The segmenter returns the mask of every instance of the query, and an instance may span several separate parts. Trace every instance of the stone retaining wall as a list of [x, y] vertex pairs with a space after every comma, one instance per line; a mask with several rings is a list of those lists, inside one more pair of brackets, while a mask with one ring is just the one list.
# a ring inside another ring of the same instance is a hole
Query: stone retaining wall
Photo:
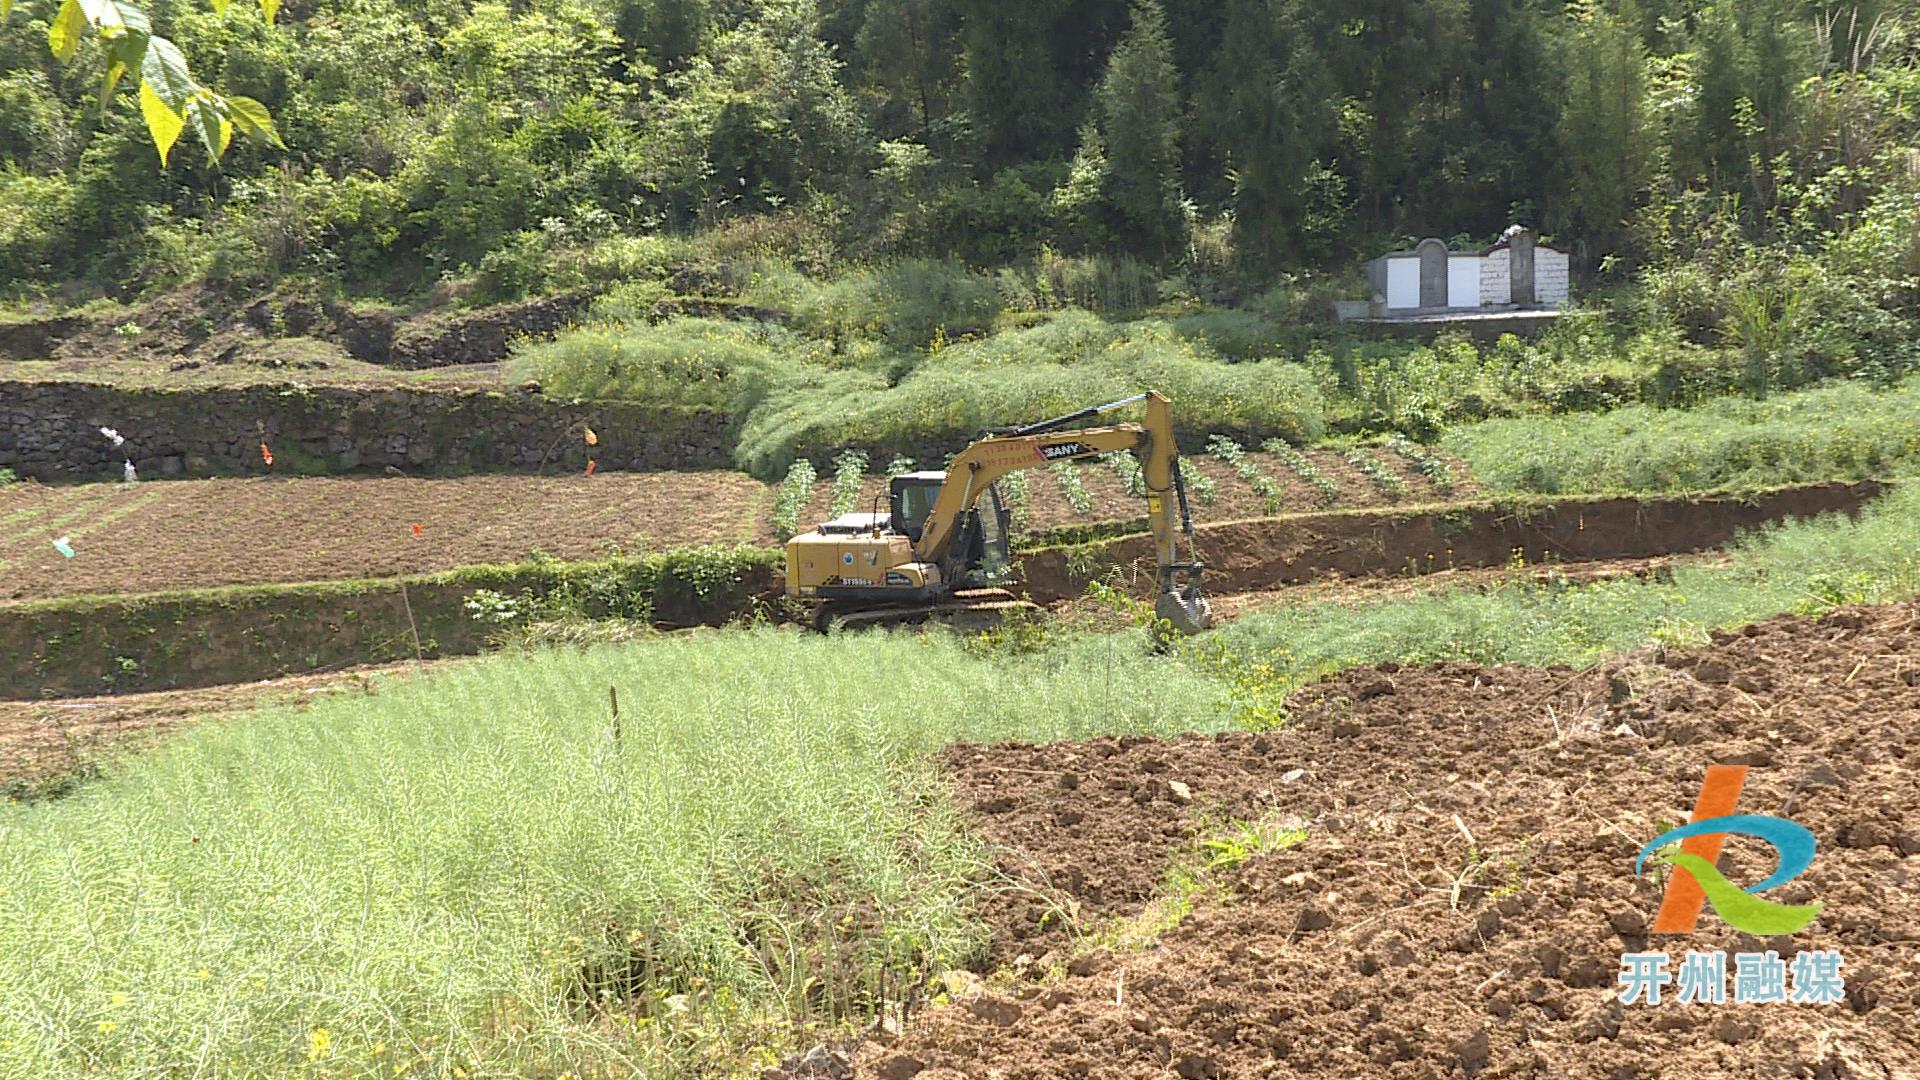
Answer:
[[[126, 457], [146, 479], [270, 472], [260, 453], [261, 429], [275, 459], [271, 471], [296, 474], [401, 471], [414, 475], [476, 471], [563, 471], [581, 467], [586, 457], [579, 425], [590, 424], [599, 437], [598, 468], [627, 470], [731, 468], [730, 419], [715, 412], [614, 402], [564, 402], [525, 392], [260, 386], [182, 390], [130, 389], [96, 384], [0, 381], [0, 465], [23, 476], [53, 481], [118, 480]], [[102, 426], [115, 428], [128, 442], [117, 449], [97, 431]]]

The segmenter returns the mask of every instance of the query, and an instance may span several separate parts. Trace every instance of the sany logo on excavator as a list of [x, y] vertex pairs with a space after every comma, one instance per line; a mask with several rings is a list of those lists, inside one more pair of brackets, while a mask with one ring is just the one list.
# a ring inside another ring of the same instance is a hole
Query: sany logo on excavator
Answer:
[[1045, 462], [1074, 457], [1088, 452], [1088, 448], [1082, 443], [1076, 441], [1041, 445], [1035, 448], [1041, 460]]

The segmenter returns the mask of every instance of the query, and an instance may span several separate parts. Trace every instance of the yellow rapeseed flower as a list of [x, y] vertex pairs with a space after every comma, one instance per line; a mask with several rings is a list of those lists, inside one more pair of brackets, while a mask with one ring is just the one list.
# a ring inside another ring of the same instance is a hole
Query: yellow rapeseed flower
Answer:
[[199, 979], [206, 979], [210, 977], [210, 970], [202, 968], [195, 971], [194, 976]]
[[110, 997], [110, 1004], [117, 1006], [125, 1004], [129, 999], [129, 995], [124, 992], [115, 992]]
[[97, 1026], [98, 1030], [102, 1034], [110, 1033], [118, 1026], [114, 1021], [108, 1020], [103, 1020], [98, 1022]]
[[384, 1054], [386, 1050], [384, 1042], [378, 1042], [372, 1047], [371, 1052], [373, 1056], [380, 1056]]
[[323, 1027], [314, 1029], [310, 1032], [308, 1056], [310, 1060], [317, 1060], [327, 1056], [330, 1051], [330, 1032]]

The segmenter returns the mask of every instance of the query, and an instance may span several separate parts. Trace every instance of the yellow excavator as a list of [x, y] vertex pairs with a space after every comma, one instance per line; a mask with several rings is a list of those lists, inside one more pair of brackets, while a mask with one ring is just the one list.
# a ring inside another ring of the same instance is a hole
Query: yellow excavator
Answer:
[[[1158, 569], [1156, 616], [1189, 635], [1211, 627], [1211, 613], [1198, 585], [1202, 566], [1193, 550], [1193, 525], [1178, 461], [1168, 398], [1153, 391], [1017, 428], [992, 431], [954, 457], [945, 471], [919, 471], [889, 478], [889, 513], [849, 513], [789, 540], [786, 551], [786, 594], [817, 602], [812, 621], [817, 629], [936, 620], [965, 623], [996, 618], [1010, 608], [1032, 607], [1001, 588], [1012, 569], [1008, 543], [1010, 516], [996, 482], [1021, 469], [1122, 451], [1134, 454], [1140, 462]], [[1074, 429], [1070, 426], [1142, 402], [1144, 421]], [[1178, 558], [1177, 540], [1184, 535], [1188, 559]]]

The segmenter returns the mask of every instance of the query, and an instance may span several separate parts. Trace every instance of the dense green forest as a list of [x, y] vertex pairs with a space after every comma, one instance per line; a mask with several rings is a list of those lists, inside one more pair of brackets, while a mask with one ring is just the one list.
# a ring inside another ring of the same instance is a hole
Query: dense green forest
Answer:
[[926, 255], [996, 266], [1052, 251], [1124, 254], [1224, 281], [1337, 266], [1413, 235], [1489, 238], [1514, 219], [1543, 228], [1604, 282], [1650, 265], [1724, 275], [1756, 244], [1774, 258], [1829, 248], [1837, 232], [1854, 232], [1826, 268], [1872, 281], [1865, 299], [1886, 303], [1916, 268], [1912, 10], [1896, 0], [1829, 7], [1803, 0], [1552, 2], [1541, 0], [555, 0], [287, 0], [274, 27], [240, 4], [218, 14], [203, 0], [154, 0], [150, 18], [184, 49], [204, 83], [271, 109], [287, 147], [242, 140], [218, 167], [190, 148], [160, 169], [128, 89], [103, 113], [97, 43], [63, 66], [46, 49], [57, 0], [18, 0], [0, 38], [0, 278], [13, 290], [77, 280], [119, 287], [312, 275], [368, 293], [398, 295], [444, 276], [487, 271], [507, 291], [541, 287], [558, 254], [623, 234], [680, 233], [758, 217], [816, 271], [835, 261]]
[[[285, 143], [240, 138], [217, 164], [184, 140], [163, 168], [128, 87], [101, 109], [99, 42], [62, 64], [47, 49], [56, 0], [18, 0], [0, 37], [0, 288], [23, 300], [129, 299], [182, 285], [236, 298], [288, 284], [400, 305], [491, 302], [589, 284], [612, 287], [589, 329], [528, 360], [527, 369], [567, 392], [683, 396], [688, 372], [713, 367], [742, 416], [758, 402], [839, 403], [847, 426], [878, 422], [845, 403], [885, 392], [889, 422], [920, 429], [930, 408], [963, 426], [1013, 407], [1022, 392], [1066, 399], [1106, 377], [1062, 368], [1097, 339], [1115, 379], [1158, 378], [1298, 439], [1323, 430], [1295, 382], [1317, 382], [1335, 429], [1395, 429], [1421, 436], [1480, 416], [1689, 402], [1738, 389], [1757, 394], [1841, 377], [1890, 382], [1913, 368], [1920, 301], [1920, 162], [1914, 5], [1884, 0], [1831, 9], [1801, 0], [1593, 2], [1306, 0], [429, 0], [288, 0], [271, 27], [252, 6], [157, 0], [150, 13], [210, 88], [264, 103]], [[1572, 320], [1539, 345], [1367, 351], [1314, 328], [1328, 297], [1359, 294], [1358, 261], [1423, 234], [1485, 243], [1513, 220], [1532, 224], [1574, 255], [1579, 289], [1598, 319]], [[691, 291], [778, 309], [799, 333], [659, 319], [658, 297]], [[1047, 387], [987, 394], [964, 366], [1051, 363]], [[1020, 329], [1064, 306], [1153, 323], [1126, 330]], [[946, 364], [954, 378], [911, 380], [943, 342], [1013, 330]], [[1302, 373], [1186, 369], [1180, 358], [1306, 361]], [[755, 468], [771, 469], [837, 429], [775, 438]], [[728, 380], [761, 353], [802, 373]], [[764, 409], [756, 425], [785, 433], [791, 422]]]

